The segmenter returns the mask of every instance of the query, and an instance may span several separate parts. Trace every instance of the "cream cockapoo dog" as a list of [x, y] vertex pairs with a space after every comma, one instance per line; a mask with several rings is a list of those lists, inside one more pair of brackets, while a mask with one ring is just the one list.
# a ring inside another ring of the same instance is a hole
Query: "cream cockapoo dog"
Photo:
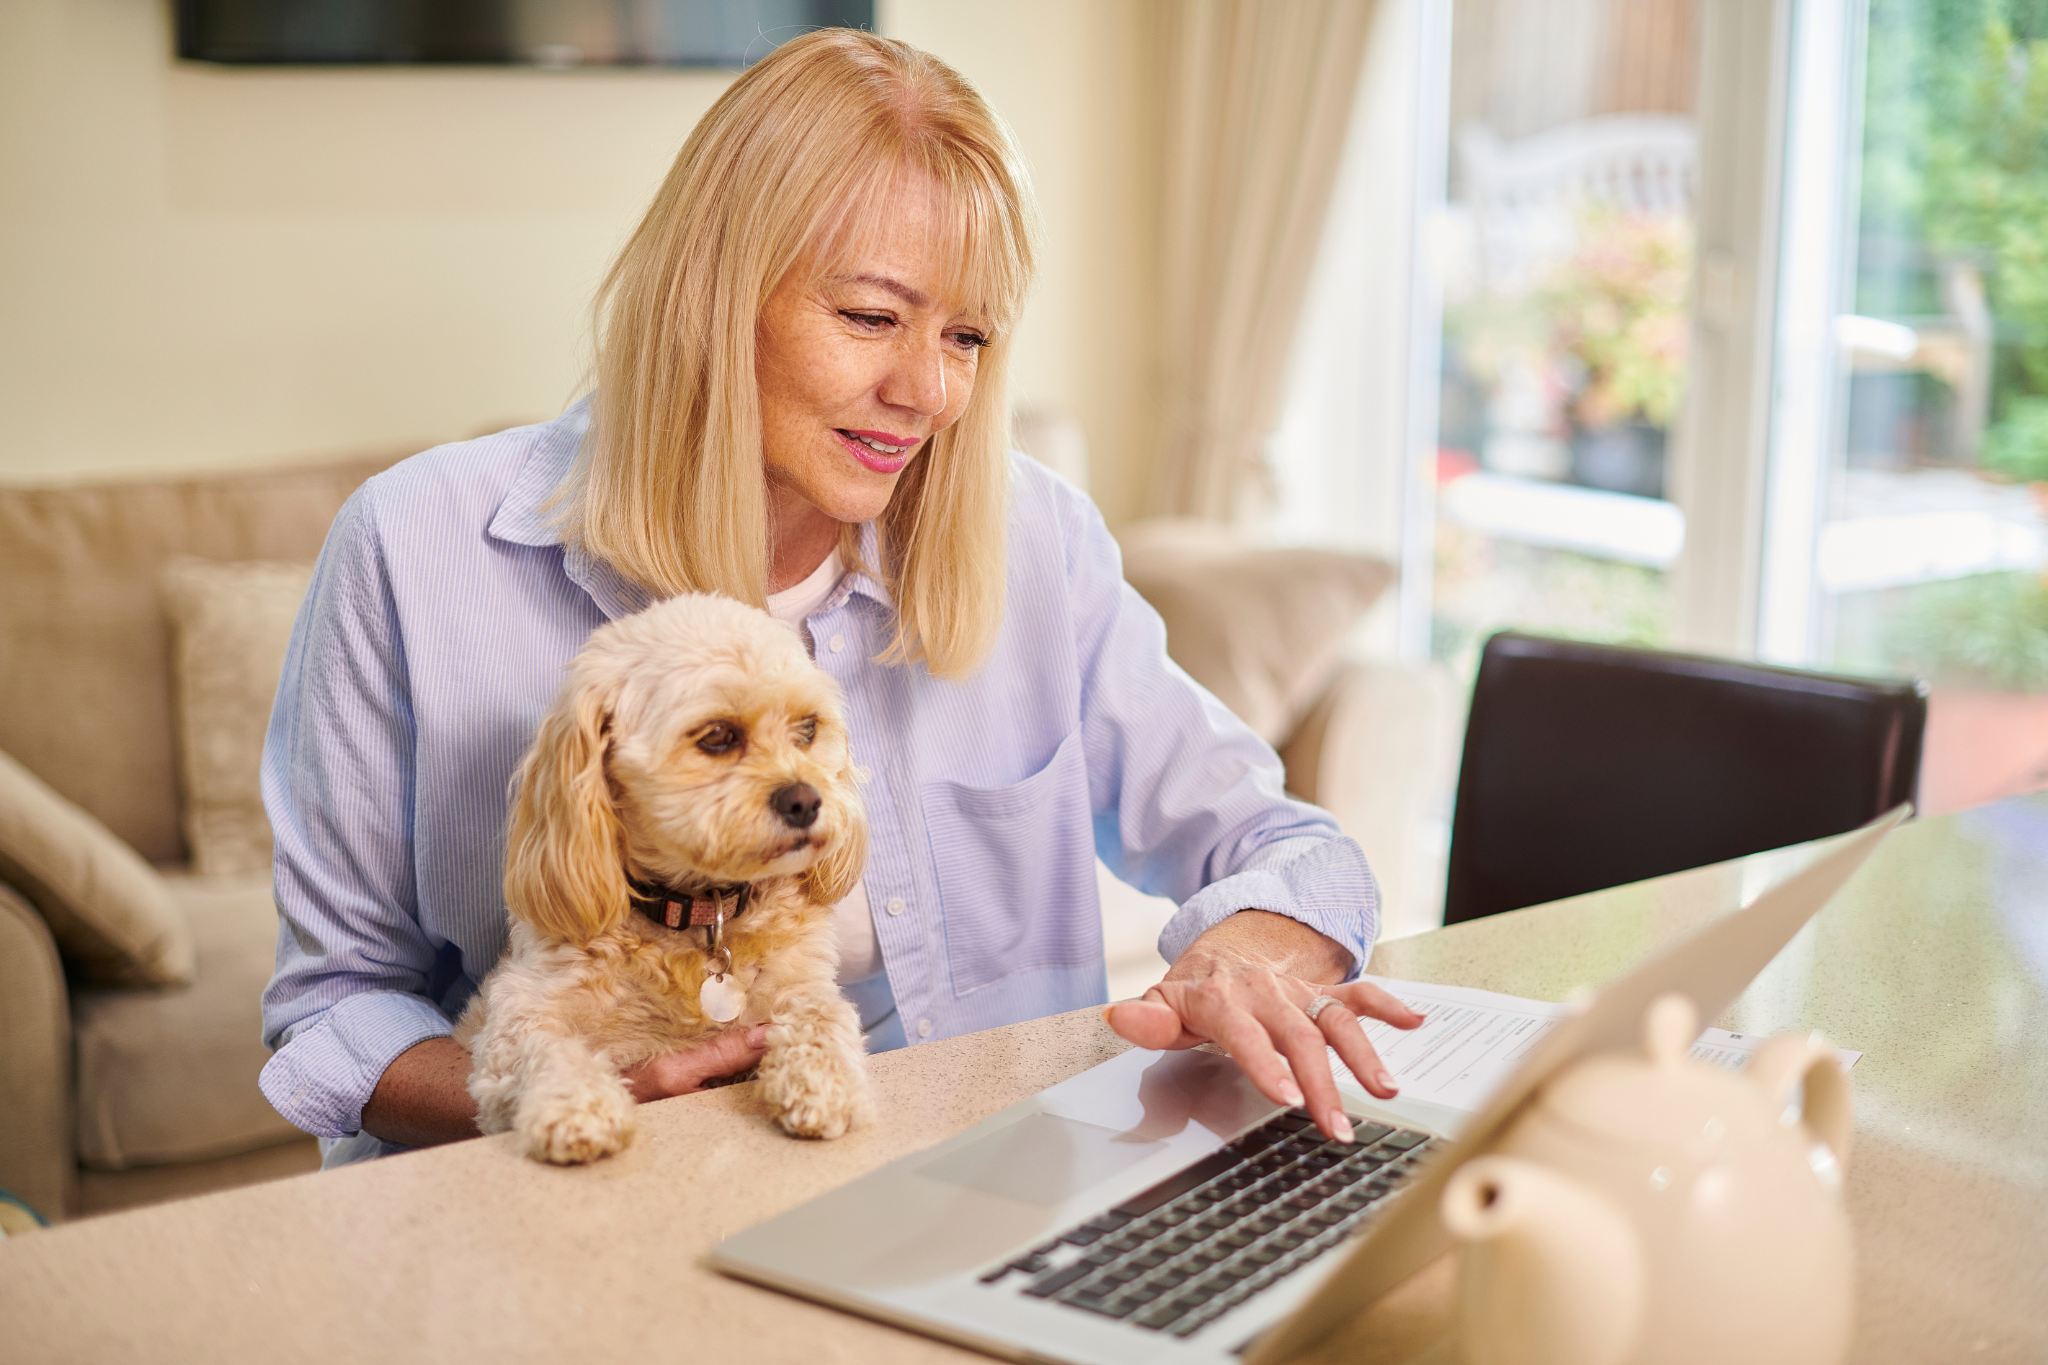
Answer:
[[484, 1132], [516, 1129], [528, 1156], [555, 1163], [587, 1162], [619, 1150], [630, 1138], [635, 1106], [620, 1071], [720, 1032], [769, 1023], [758, 1087], [783, 1127], [794, 1135], [836, 1138], [867, 1115], [869, 1095], [857, 1018], [837, 988], [832, 906], [854, 888], [866, 862], [866, 832], [837, 684], [812, 662], [794, 631], [757, 609], [720, 597], [692, 593], [604, 626], [591, 636], [523, 763], [508, 836], [504, 890], [513, 923], [506, 955], [482, 985], [457, 1031], [475, 1059], [470, 1084]]

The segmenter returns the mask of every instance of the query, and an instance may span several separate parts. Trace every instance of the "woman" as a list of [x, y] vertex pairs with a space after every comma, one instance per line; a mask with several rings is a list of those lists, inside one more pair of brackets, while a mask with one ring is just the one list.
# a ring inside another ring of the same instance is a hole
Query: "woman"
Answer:
[[[846, 692], [856, 753], [870, 769], [871, 859], [861, 892], [839, 908], [843, 982], [876, 1049], [1097, 1004], [1107, 995], [1092, 858], [1183, 904], [1161, 938], [1173, 966], [1163, 985], [1109, 1012], [1114, 1029], [1149, 1048], [1221, 1042], [1271, 1099], [1307, 1106], [1325, 1132], [1348, 1136], [1323, 1048], [1330, 1042], [1376, 1094], [1394, 1093], [1355, 1019], [1365, 1013], [1408, 1027], [1419, 1019], [1370, 984], [1335, 985], [1365, 961], [1375, 928], [1375, 891], [1361, 853], [1321, 811], [1284, 798], [1273, 752], [1166, 661], [1161, 623], [1122, 582], [1115, 546], [1086, 498], [1005, 449], [1007, 353], [1034, 266], [1030, 192], [1005, 130], [961, 77], [915, 49], [862, 33], [831, 29], [789, 43], [738, 79], [696, 128], [601, 291], [596, 393], [553, 422], [428, 452], [365, 484], [336, 520], [294, 635], [265, 752], [265, 793], [277, 839], [279, 966], [266, 995], [266, 1094], [290, 1120], [328, 1139], [328, 1164], [474, 1134], [467, 1055], [448, 1034], [507, 938], [500, 879], [506, 785], [570, 659], [596, 625], [683, 589], [719, 590], [797, 622]], [[749, 1034], [655, 1060], [630, 1076], [640, 1099], [685, 1092], [753, 1064], [761, 1039]]]

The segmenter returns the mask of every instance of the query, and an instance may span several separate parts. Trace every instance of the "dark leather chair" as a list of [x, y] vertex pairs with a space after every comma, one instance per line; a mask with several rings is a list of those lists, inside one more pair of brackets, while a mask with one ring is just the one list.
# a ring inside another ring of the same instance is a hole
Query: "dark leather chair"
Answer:
[[1923, 684], [1835, 676], [1741, 662], [1551, 639], [1509, 632], [1494, 635], [1485, 646], [1473, 694], [1456, 799], [1446, 893], [1446, 923], [1455, 923], [1847, 831], [1915, 796], [1927, 707]]

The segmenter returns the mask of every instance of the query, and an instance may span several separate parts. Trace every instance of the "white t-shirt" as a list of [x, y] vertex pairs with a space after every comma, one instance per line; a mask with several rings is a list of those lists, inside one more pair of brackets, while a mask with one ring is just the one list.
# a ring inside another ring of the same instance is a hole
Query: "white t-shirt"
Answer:
[[[838, 983], [843, 984], [865, 980], [881, 971], [883, 964], [864, 885], [858, 883], [849, 895], [834, 906], [834, 927], [839, 949]], [[839, 553], [836, 547], [816, 571], [794, 587], [768, 596], [766, 604], [768, 612], [777, 619], [798, 626], [836, 589], [844, 573]]]

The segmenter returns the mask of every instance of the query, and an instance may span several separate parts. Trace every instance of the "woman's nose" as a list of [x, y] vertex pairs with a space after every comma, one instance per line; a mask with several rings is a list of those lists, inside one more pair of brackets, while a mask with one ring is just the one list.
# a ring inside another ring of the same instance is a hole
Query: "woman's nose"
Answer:
[[941, 339], [928, 342], [917, 342], [905, 348], [886, 377], [879, 396], [887, 404], [909, 410], [922, 417], [935, 417], [944, 411], [947, 405], [946, 379]]

